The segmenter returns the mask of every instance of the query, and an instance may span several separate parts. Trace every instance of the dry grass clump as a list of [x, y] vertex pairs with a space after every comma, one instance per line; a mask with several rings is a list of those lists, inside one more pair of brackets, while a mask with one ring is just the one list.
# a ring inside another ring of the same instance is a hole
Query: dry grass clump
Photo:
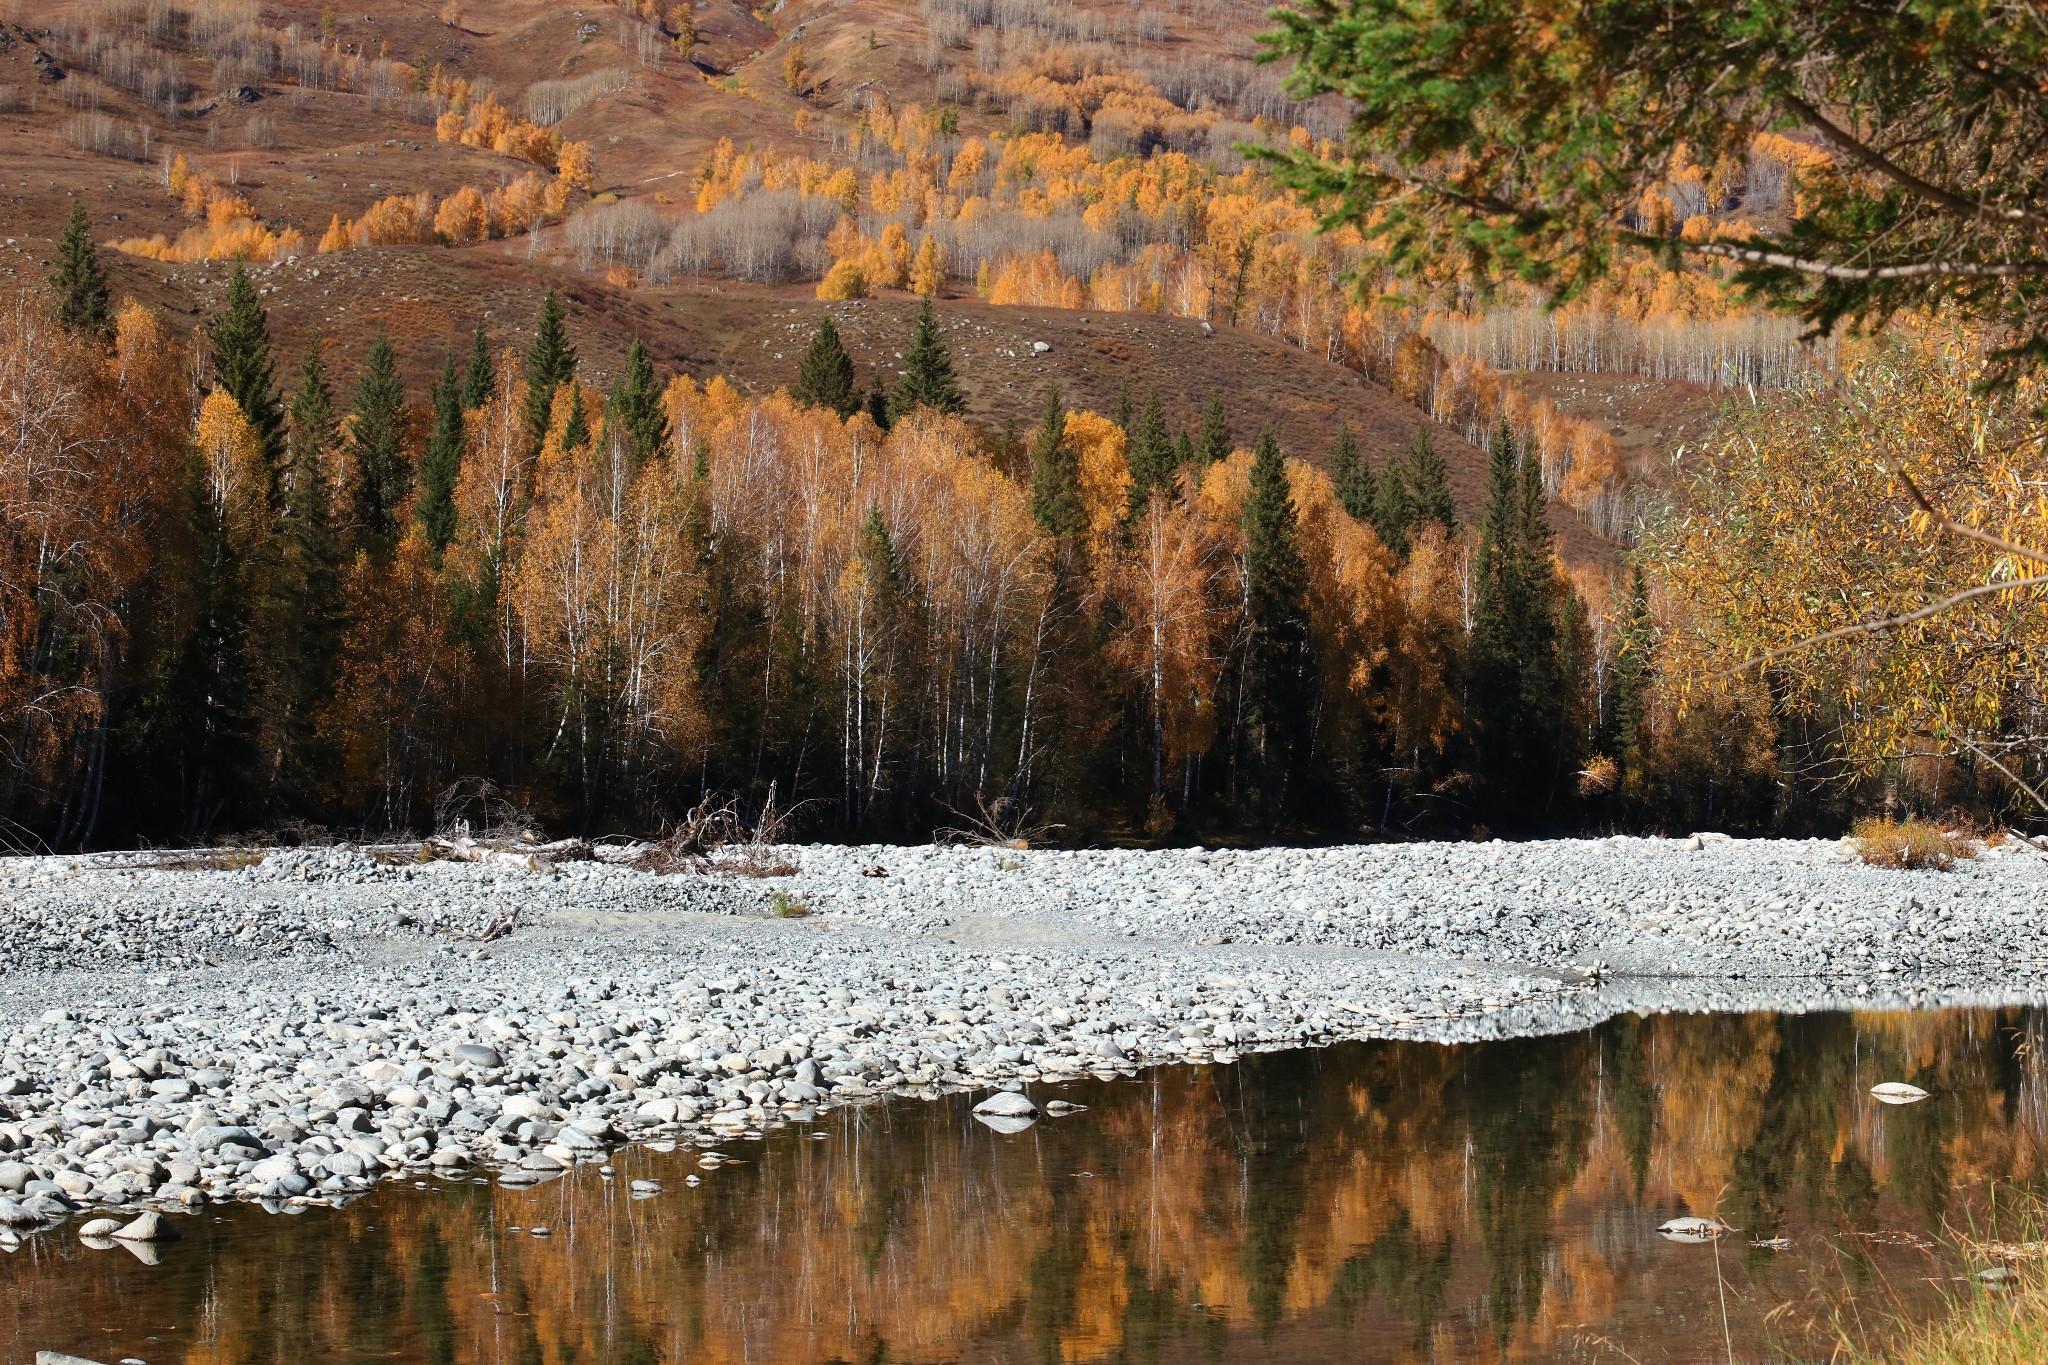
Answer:
[[1994, 1282], [1978, 1281], [1967, 1298], [1961, 1300], [1949, 1316], [1934, 1323], [1905, 1330], [1881, 1352], [1854, 1349], [1844, 1357], [1858, 1365], [2006, 1365], [2035, 1365], [2048, 1359], [2048, 1282], [2035, 1267], [2001, 1267], [1992, 1273], [2007, 1276]]
[[1868, 817], [1855, 823], [1852, 832], [1861, 859], [1870, 865], [1901, 870], [1948, 870], [1956, 861], [1975, 858], [1977, 850], [1975, 842], [1967, 836], [1943, 829], [1929, 822], [1911, 818], [1900, 820], [1887, 817]]

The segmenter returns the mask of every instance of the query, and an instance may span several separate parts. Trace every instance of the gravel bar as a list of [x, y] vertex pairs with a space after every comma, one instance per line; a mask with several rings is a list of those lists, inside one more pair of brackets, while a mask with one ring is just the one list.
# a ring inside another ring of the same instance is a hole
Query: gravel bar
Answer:
[[175, 1236], [176, 1214], [222, 1200], [257, 1200], [274, 1209], [348, 1201], [384, 1178], [492, 1174], [505, 1183], [544, 1181], [634, 1140], [716, 1143], [884, 1095], [1047, 1086], [1080, 1075], [1375, 1036], [1460, 1041], [1580, 1029], [1621, 1011], [2032, 1003], [2048, 992], [2048, 855], [2008, 843], [1941, 873], [1868, 868], [1839, 843], [1706, 837], [1253, 850], [1057, 851], [975, 847], [805, 846], [770, 851], [793, 875], [649, 874], [630, 867], [631, 848], [549, 867], [422, 860], [416, 848], [117, 854], [0, 860], [0, 1245], [93, 1210], [94, 1233]]

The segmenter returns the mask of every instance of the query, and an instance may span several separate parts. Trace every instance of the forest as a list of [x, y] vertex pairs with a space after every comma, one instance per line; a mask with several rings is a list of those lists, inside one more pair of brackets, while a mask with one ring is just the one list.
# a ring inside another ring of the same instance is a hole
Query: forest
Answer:
[[1767, 776], [1768, 753], [1703, 777], [1710, 749], [1685, 722], [1649, 726], [1651, 615], [1640, 573], [1600, 632], [1552, 549], [1539, 468], [1504, 425], [1495, 432], [1484, 517], [1460, 525], [1428, 436], [1376, 472], [1340, 425], [1322, 469], [1233, 424], [1221, 397], [1196, 429], [1171, 431], [1156, 395], [1131, 395], [1111, 414], [1071, 410], [1049, 389], [1033, 431], [971, 426], [929, 303], [893, 390], [864, 392], [828, 318], [782, 392], [747, 398], [718, 377], [659, 376], [640, 346], [602, 387], [578, 363], [575, 321], [552, 294], [526, 336], [476, 334], [437, 374], [405, 375], [381, 338], [353, 375], [330, 373], [318, 337], [280, 374], [260, 296], [239, 270], [193, 352], [144, 306], [114, 306], [82, 208], [67, 235], [52, 289], [13, 298], [0, 346], [7, 485], [6, 816], [20, 832], [64, 846], [302, 827], [420, 829], [455, 783], [485, 780], [566, 829], [656, 829], [713, 793], [798, 810], [803, 829], [919, 839], [946, 825], [1140, 839], [1273, 833], [1415, 835], [1575, 827], [1605, 819], [1710, 818]]
[[[368, 17], [272, 27], [246, 3], [146, 6], [112, 0], [37, 33], [74, 66], [61, 91], [76, 157], [142, 163], [117, 232], [73, 205], [47, 281], [17, 281], [5, 302], [0, 818], [29, 846], [431, 828], [447, 793], [484, 783], [549, 826], [586, 833], [659, 830], [708, 799], [789, 812], [807, 835], [922, 839], [943, 828], [1066, 840], [1429, 837], [1623, 830], [1833, 831], [1874, 806], [1987, 823], [2022, 815], [2044, 708], [2030, 618], [2003, 586], [1948, 616], [1787, 652], [1858, 617], [1900, 614], [2014, 561], [1947, 539], [1866, 456], [1871, 413], [1883, 413], [1886, 459], [1971, 524], [2026, 525], [2038, 457], [2026, 441], [2033, 387], [1981, 383], [2001, 335], [1880, 296], [1875, 328], [1833, 294], [1794, 318], [1759, 306], [1742, 244], [1852, 219], [1863, 190], [1829, 136], [1746, 117], [1615, 157], [1595, 193], [1546, 184], [1539, 193], [1600, 210], [1587, 224], [1544, 201], [1532, 245], [1473, 252], [1499, 225], [1452, 193], [1436, 219], [1357, 209], [1356, 184], [1391, 172], [1347, 145], [1327, 91], [1370, 78], [1306, 63], [1285, 87], [1236, 46], [1163, 65], [1160, 44], [1200, 39], [1223, 9], [1194, 3], [1157, 19], [926, 0], [928, 101], [825, 97], [845, 62], [880, 49], [801, 24], [776, 40], [774, 85], [730, 54], [759, 35], [727, 16], [634, 4], [574, 29], [577, 59], [515, 95], [457, 59], [460, 7], [407, 58]], [[945, 342], [950, 296], [1009, 308], [1169, 315], [1270, 338], [1361, 375], [1486, 452], [1484, 497], [1456, 503], [1427, 422], [1393, 459], [1333, 419], [1293, 449], [1232, 414], [1245, 394], [1133, 391], [1073, 404], [1041, 379], [1034, 419], [970, 418]], [[766, 378], [658, 372], [650, 346], [599, 363], [560, 296], [531, 319], [476, 313], [467, 352], [422, 367], [418, 322], [334, 347], [300, 321], [276, 335], [245, 262], [366, 261], [420, 250], [470, 266], [547, 254], [618, 295], [814, 292], [809, 353]], [[1640, 376], [1652, 393], [1719, 411], [1702, 440], [1634, 444], [1536, 378]], [[758, 143], [700, 132], [696, 165], [624, 183], [659, 160], [598, 130], [660, 115], [655, 90], [767, 112]], [[244, 159], [316, 166], [326, 111], [418, 129], [417, 156], [361, 185], [243, 171]], [[839, 341], [834, 311], [897, 293], [926, 301], [906, 350]], [[1406, 158], [1400, 101], [1433, 97], [1396, 84], [1355, 128]], [[1607, 548], [1567, 558], [1544, 514], [1559, 502]], [[177, 267], [236, 262], [226, 299], [189, 290]]]
[[[353, 374], [330, 373], [317, 335], [280, 375], [261, 298], [240, 270], [192, 350], [141, 304], [114, 306], [83, 209], [75, 214], [50, 286], [9, 304], [0, 422], [7, 435], [6, 817], [21, 834], [65, 846], [316, 828], [383, 831], [431, 827], [446, 792], [481, 781], [551, 824], [588, 833], [659, 829], [708, 797], [797, 812], [796, 829], [848, 837], [923, 838], [945, 827], [1036, 838], [1403, 837], [1696, 825], [1823, 827], [1850, 807], [1823, 758], [1845, 759], [1839, 680], [1786, 725], [1738, 688], [1697, 689], [1712, 667], [1659, 668], [1703, 648], [1672, 603], [1707, 601], [1727, 547], [1677, 523], [1618, 577], [1568, 573], [1553, 547], [1540, 464], [1504, 421], [1493, 430], [1483, 515], [1461, 524], [1427, 432], [1376, 471], [1341, 424], [1324, 452], [1283, 452], [1269, 433], [1237, 432], [1220, 396], [1197, 427], [1171, 430], [1157, 395], [1127, 394], [1110, 414], [1071, 409], [1049, 388], [1034, 430], [971, 425], [929, 300], [894, 388], [865, 391], [828, 315], [782, 391], [750, 398], [715, 376], [659, 375], [639, 344], [604, 385], [579, 364], [575, 320], [552, 294], [526, 335], [475, 335], [437, 374], [404, 374], [381, 336]], [[1922, 764], [1934, 800], [1978, 802], [1969, 774]]]

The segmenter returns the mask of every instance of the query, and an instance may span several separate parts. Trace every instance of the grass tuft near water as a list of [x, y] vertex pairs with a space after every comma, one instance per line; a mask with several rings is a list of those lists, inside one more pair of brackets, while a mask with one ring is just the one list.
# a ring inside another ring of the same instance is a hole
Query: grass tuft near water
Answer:
[[1989, 1365], [2040, 1365], [2048, 1360], [2048, 1278], [2036, 1267], [2025, 1267], [1997, 1287], [1983, 1284], [1971, 1290], [1949, 1317], [1928, 1325], [1902, 1327], [1893, 1343], [1880, 1352], [1858, 1351], [1847, 1357], [1858, 1365]]

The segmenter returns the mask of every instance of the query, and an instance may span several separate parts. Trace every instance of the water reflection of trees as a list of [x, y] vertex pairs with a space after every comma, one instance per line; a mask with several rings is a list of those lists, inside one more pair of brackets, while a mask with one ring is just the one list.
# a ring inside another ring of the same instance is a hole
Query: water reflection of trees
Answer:
[[[1002, 1360], [1536, 1359], [1586, 1330], [1626, 1336], [1631, 1316], [1701, 1290], [1701, 1260], [1655, 1239], [1654, 1224], [1673, 1213], [1715, 1213], [1753, 1237], [1938, 1226], [1991, 1179], [2035, 1179], [2047, 1117], [2034, 1014], [1704, 1016], [1617, 1020], [1590, 1035], [1452, 1048], [1389, 1044], [1252, 1056], [1230, 1068], [1172, 1069], [1079, 1093], [1092, 1112], [1003, 1138], [969, 1121], [956, 1100], [838, 1116], [829, 1143], [789, 1134], [732, 1149], [751, 1159], [683, 1189], [691, 1155], [621, 1157], [621, 1180], [652, 1172], [669, 1192], [644, 1202], [580, 1176], [525, 1193], [461, 1184], [429, 1194], [392, 1190], [342, 1213], [204, 1223], [156, 1269], [57, 1242], [21, 1253], [0, 1272], [1, 1355], [102, 1340], [66, 1333], [75, 1322], [129, 1323], [181, 1343], [194, 1363], [351, 1358], [515, 1363]], [[1752, 1304], [1798, 1293], [1788, 1259], [1730, 1247], [1722, 1265], [1746, 1279]], [[1892, 1078], [1922, 1084], [1936, 1098], [1901, 1111], [1873, 1104], [1868, 1086]], [[546, 1240], [510, 1231], [511, 1223], [551, 1227]], [[1879, 1277], [1874, 1246], [1857, 1273]]]

